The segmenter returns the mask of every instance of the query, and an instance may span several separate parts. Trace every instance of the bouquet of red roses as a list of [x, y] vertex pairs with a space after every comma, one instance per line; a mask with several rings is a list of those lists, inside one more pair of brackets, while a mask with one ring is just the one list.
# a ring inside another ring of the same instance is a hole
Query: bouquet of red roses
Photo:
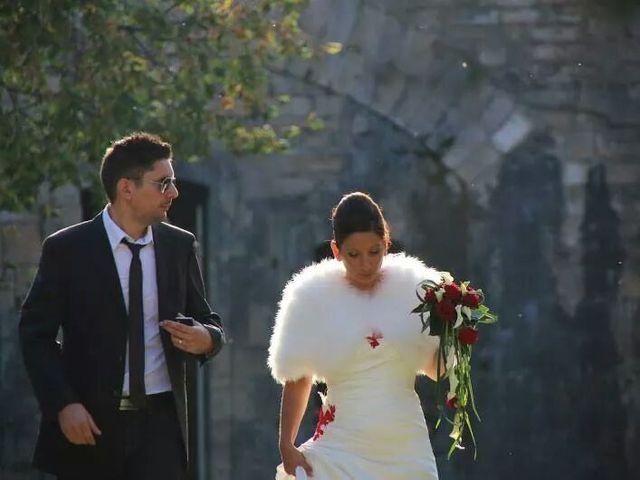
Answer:
[[[475, 448], [476, 442], [472, 427], [470, 409], [480, 419], [475, 404], [471, 375], [471, 358], [473, 346], [479, 339], [478, 325], [495, 323], [497, 318], [484, 303], [484, 296], [481, 290], [472, 288], [468, 281], [458, 283], [448, 272], [441, 272], [441, 281], [437, 283], [431, 280], [422, 282], [417, 293], [420, 303], [412, 312], [419, 314], [422, 324], [422, 331], [439, 338], [439, 344], [437, 374], [437, 398], [440, 417], [436, 425], [437, 429], [443, 417], [453, 425], [450, 435], [453, 441], [448, 453], [449, 458], [455, 450], [463, 448], [462, 441], [463, 434], [467, 428]], [[445, 402], [441, 390], [441, 384], [446, 377], [450, 382]], [[453, 419], [447, 418], [445, 406], [453, 412]]]

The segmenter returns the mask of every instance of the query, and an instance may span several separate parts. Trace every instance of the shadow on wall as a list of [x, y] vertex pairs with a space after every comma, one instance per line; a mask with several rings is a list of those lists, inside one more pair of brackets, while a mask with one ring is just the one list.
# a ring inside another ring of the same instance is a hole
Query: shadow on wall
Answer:
[[586, 187], [585, 214], [581, 227], [583, 281], [584, 285], [584, 296], [578, 306], [572, 323], [579, 339], [578, 356], [580, 375], [578, 384], [588, 388], [589, 395], [581, 396], [577, 406], [579, 410], [578, 437], [583, 451], [588, 452], [582, 466], [581, 478], [628, 478], [630, 459], [625, 459], [625, 433], [627, 424], [616, 372], [621, 360], [618, 355], [611, 327], [613, 310], [618, 301], [619, 285], [624, 255], [619, 229], [619, 219], [612, 206], [604, 164], [590, 168]]

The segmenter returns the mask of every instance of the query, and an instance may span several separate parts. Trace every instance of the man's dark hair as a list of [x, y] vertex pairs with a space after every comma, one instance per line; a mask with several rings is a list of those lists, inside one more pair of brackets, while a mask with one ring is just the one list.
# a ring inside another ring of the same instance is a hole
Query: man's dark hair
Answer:
[[122, 178], [129, 178], [139, 181], [145, 173], [153, 168], [153, 164], [157, 161], [172, 158], [172, 146], [155, 135], [144, 132], [136, 132], [113, 142], [107, 149], [101, 163], [100, 175], [104, 190], [110, 202], [115, 202], [117, 191], [117, 182]]

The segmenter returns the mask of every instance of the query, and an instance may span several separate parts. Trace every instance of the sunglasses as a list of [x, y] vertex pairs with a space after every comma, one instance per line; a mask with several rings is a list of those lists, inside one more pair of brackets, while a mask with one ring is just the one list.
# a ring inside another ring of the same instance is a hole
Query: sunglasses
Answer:
[[157, 181], [146, 179], [141, 179], [144, 181], [158, 185], [160, 192], [164, 194], [171, 186], [176, 187], [177, 190], [176, 181], [177, 181], [175, 177], [166, 177], [159, 181]]

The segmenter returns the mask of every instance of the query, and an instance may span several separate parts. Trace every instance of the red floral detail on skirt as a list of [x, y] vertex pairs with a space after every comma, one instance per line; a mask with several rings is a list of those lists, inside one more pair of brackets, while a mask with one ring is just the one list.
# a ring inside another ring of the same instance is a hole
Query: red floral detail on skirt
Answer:
[[374, 349], [380, 345], [380, 343], [378, 340], [383, 338], [383, 334], [378, 331], [374, 331], [371, 335], [365, 337], [369, 343], [372, 348]]
[[318, 420], [313, 438], [314, 441], [318, 439], [322, 436], [327, 425], [335, 420], [335, 413], [336, 409], [335, 405], [328, 405], [326, 410], [321, 408], [318, 415]]

